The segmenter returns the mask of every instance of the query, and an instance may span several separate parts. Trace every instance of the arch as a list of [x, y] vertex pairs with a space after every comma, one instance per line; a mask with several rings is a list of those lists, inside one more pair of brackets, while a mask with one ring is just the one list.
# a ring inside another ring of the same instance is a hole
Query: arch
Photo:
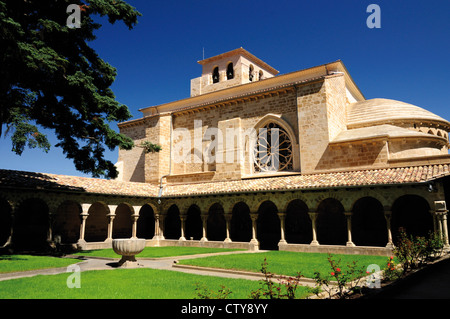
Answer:
[[181, 236], [181, 226], [180, 213], [177, 205], [176, 204], [172, 204], [168, 209], [164, 220], [164, 237], [167, 239], [179, 239]]
[[317, 237], [320, 244], [331, 245], [345, 245], [347, 241], [347, 227], [346, 218], [344, 214], [344, 208], [340, 201], [333, 198], [328, 198], [321, 201], [317, 209]]
[[241, 201], [236, 203], [233, 207], [232, 212], [232, 217], [230, 223], [230, 237], [232, 241], [245, 242], [249, 242], [252, 237], [252, 223], [250, 215], [250, 208], [245, 202]]
[[263, 80], [264, 78], [264, 74], [262, 70], [260, 70], [258, 74], [258, 80]]
[[81, 225], [80, 215], [82, 211], [81, 205], [76, 202], [71, 200], [67, 200], [62, 202], [57, 208], [55, 216], [52, 227], [52, 233], [54, 238], [60, 237], [62, 243], [76, 243], [79, 238], [80, 232], [80, 223]]
[[367, 196], [359, 199], [354, 203], [352, 213], [352, 240], [356, 246], [379, 246], [384, 247], [387, 243], [388, 238], [386, 219], [384, 215], [384, 209], [381, 202], [373, 197]]
[[207, 225], [207, 236], [208, 240], [217, 241], [221, 241], [225, 240], [226, 236], [226, 224], [223, 207], [219, 204], [215, 202], [210, 208], [208, 212]]
[[187, 211], [185, 228], [186, 226], [186, 236], [185, 234], [186, 239], [200, 240], [202, 238], [203, 234], [203, 223], [201, 217], [201, 213], [200, 209], [197, 205], [193, 204], [195, 205], [191, 205]]
[[258, 210], [257, 229], [257, 238], [260, 244], [260, 249], [267, 250], [278, 250], [278, 244], [281, 238], [281, 229], [280, 220], [277, 214], [278, 210], [276, 206], [273, 202], [269, 201], [264, 201]]
[[88, 218], [86, 219], [85, 232], [85, 240], [88, 242], [92, 242], [103, 241], [107, 239], [108, 233], [108, 226], [109, 220], [108, 216], [109, 210], [106, 204], [102, 202], [96, 202], [91, 205], [88, 211]]
[[227, 80], [233, 79], [234, 77], [234, 67], [232, 62], [228, 62], [226, 72]]
[[249, 81], [253, 81], [254, 75], [254, 68], [252, 64], [250, 64], [249, 67]]
[[219, 68], [220, 67], [216, 66], [213, 68], [212, 75], [212, 79], [213, 83], [218, 83], [220, 79], [219, 78]]
[[154, 237], [155, 233], [155, 219], [154, 210], [152, 206], [148, 204], [144, 204], [139, 211], [139, 218], [137, 222], [137, 235], [135, 235], [139, 238], [151, 239]]
[[14, 215], [12, 243], [17, 250], [39, 250], [47, 246], [47, 242], [49, 227], [49, 209], [47, 204], [43, 200], [35, 198], [29, 198], [20, 203]]
[[408, 195], [410, 194], [401, 196], [395, 200], [392, 206], [392, 215], [391, 223], [393, 240], [395, 244], [398, 237], [400, 228], [403, 228], [407, 234], [414, 236], [428, 236], [428, 233], [433, 230], [433, 217], [430, 213], [430, 206], [426, 199], [418, 195]]
[[285, 238], [288, 243], [297, 244], [307, 244], [311, 243], [312, 239], [312, 223], [308, 213], [309, 212], [308, 207], [304, 201], [297, 199], [290, 201], [288, 205], [287, 205], [285, 221]]
[[7, 201], [2, 198], [0, 198], [0, 247], [1, 247], [6, 244], [11, 235], [12, 219], [12, 209], [11, 205]]

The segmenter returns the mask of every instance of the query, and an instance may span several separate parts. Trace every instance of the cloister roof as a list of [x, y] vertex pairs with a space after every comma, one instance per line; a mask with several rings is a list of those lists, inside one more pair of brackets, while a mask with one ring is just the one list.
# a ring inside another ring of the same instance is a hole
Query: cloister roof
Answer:
[[[232, 181], [211, 182], [192, 184], [176, 184], [164, 185], [162, 197], [200, 196], [205, 195], [271, 191], [321, 189], [343, 187], [353, 187], [423, 183], [450, 175], [450, 164], [431, 165], [352, 171], [312, 174], [302, 174], [286, 176], [255, 178]], [[110, 195], [144, 197], [158, 197], [159, 191], [159, 185], [145, 183], [129, 182], [92, 178], [8, 170], [1, 169], [0, 174], [0, 189], [64, 191]]]

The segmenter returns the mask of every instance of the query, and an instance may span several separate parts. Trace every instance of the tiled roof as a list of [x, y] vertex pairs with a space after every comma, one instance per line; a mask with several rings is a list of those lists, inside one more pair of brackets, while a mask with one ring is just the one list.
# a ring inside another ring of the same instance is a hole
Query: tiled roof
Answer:
[[418, 183], [426, 182], [443, 176], [450, 175], [450, 165], [446, 164], [444, 165], [436, 165], [369, 170], [302, 175], [285, 176], [249, 179], [237, 181], [212, 182], [208, 183], [183, 185], [171, 185], [165, 188], [163, 196], [198, 195], [229, 193], [268, 191], [292, 190], [301, 189], [321, 189], [339, 187], [370, 186], [399, 184]]
[[[321, 189], [339, 187], [370, 186], [421, 183], [450, 175], [450, 164], [433, 165], [366, 170], [303, 175], [282, 176], [246, 179], [235, 181], [210, 182], [191, 184], [179, 184], [165, 185], [163, 190], [162, 197], [193, 196], [215, 194], [236, 193], [309, 189]], [[0, 170], [0, 188], [53, 190], [101, 194], [144, 197], [158, 197], [159, 185], [133, 182], [125, 182], [110, 180], [71, 176], [8, 170]]]

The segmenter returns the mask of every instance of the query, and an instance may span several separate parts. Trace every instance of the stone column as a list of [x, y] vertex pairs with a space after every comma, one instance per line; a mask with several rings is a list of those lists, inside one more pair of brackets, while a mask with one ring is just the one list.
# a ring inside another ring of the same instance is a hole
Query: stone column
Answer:
[[134, 212], [131, 216], [133, 224], [132, 225], [132, 238], [137, 238], [137, 224], [139, 217], [140, 206], [133, 206], [133, 210]]
[[394, 247], [392, 235], [391, 222], [392, 213], [390, 210], [390, 208], [386, 209], [385, 207], [384, 217], [385, 215], [387, 229], [388, 237], [388, 242], [386, 246], [388, 248], [392, 248]]
[[444, 248], [449, 249], [450, 247], [448, 235], [448, 231], [447, 220], [448, 210], [442, 213], [443, 233], [444, 247]]
[[259, 244], [256, 234], [257, 234], [257, 222], [258, 214], [256, 213], [251, 213], [250, 215], [252, 222], [252, 238], [250, 242], [251, 249], [254, 250], [258, 250]]
[[208, 215], [203, 215], [202, 213], [201, 217], [202, 221], [202, 227], [203, 233], [202, 237], [200, 241], [208, 241], [207, 236], [207, 223]]
[[181, 228], [181, 237], [179, 239], [180, 241], [184, 241], [186, 240], [185, 235], [185, 225], [186, 215], [182, 214], [180, 214]]
[[279, 245], [287, 244], [286, 240], [285, 239], [285, 220], [286, 214], [284, 213], [278, 213], [278, 214], [280, 221], [281, 232], [281, 236], [280, 240], [278, 244]]
[[14, 216], [16, 204], [15, 203], [7, 202], [10, 204], [11, 210], [11, 215], [10, 226], [9, 235], [4, 245], [2, 246], [0, 246], [0, 248], [4, 248], [12, 244], [12, 239], [14, 227]]
[[154, 235], [153, 240], [159, 240], [160, 238], [160, 214], [156, 213], [154, 215], [155, 226], [154, 224]]
[[318, 213], [315, 211], [311, 211], [307, 214], [309, 214], [312, 224], [312, 234], [313, 238], [311, 243], [309, 244], [313, 246], [318, 246], [319, 244], [319, 243], [317, 239], [317, 233], [316, 222]]
[[113, 224], [113, 223], [115, 216], [115, 212], [118, 205], [108, 205], [108, 206], [110, 213], [106, 215], [109, 219], [108, 226], [108, 230], [107, 239], [104, 241], [107, 242], [112, 242]]
[[163, 214], [159, 214], [159, 240], [165, 240], [164, 231], [164, 225], [165, 217], [167, 217]]
[[225, 242], [232, 242], [232, 241], [230, 237], [230, 223], [232, 216], [232, 214], [226, 213], [228, 214], [224, 214], [225, 219], [226, 223], [226, 237], [224, 241]]
[[86, 244], [85, 237], [85, 232], [86, 220], [88, 216], [89, 216], [88, 211], [91, 205], [86, 203], [85, 204], [81, 204], [82, 210], [81, 215], [80, 213], [81, 220], [80, 231], [80, 235], [79, 239], [76, 245], [82, 249], [84, 249], [84, 248]]
[[347, 247], [354, 247], [355, 245], [352, 241], [352, 237], [351, 226], [352, 228], [351, 222], [352, 212], [346, 212], [343, 214], [345, 214], [347, 221], [347, 226], [348, 240], [346, 244]]

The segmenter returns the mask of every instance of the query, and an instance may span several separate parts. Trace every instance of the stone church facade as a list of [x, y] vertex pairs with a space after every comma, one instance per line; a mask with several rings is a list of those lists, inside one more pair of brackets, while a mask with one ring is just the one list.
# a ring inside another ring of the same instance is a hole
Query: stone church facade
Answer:
[[[413, 235], [427, 235], [429, 231], [440, 231], [448, 248], [447, 214], [446, 201], [450, 159], [448, 152], [450, 125], [448, 121], [420, 107], [389, 99], [365, 99], [341, 60], [281, 75], [278, 71], [244, 49], [240, 48], [198, 62], [203, 67], [201, 76], [191, 80], [191, 96], [185, 99], [141, 109], [142, 118], [119, 124], [120, 131], [134, 140], [137, 147], [127, 151], [120, 149], [117, 165], [120, 171], [119, 179], [112, 181], [68, 176], [0, 170], [0, 200], [1, 216], [0, 245], [27, 244], [33, 237], [45, 242], [57, 241], [84, 249], [110, 247], [112, 238], [129, 237], [147, 238], [149, 245], [178, 245], [371, 254], [389, 255], [401, 227]], [[162, 146], [159, 152], [146, 152], [140, 146], [144, 141]]]

